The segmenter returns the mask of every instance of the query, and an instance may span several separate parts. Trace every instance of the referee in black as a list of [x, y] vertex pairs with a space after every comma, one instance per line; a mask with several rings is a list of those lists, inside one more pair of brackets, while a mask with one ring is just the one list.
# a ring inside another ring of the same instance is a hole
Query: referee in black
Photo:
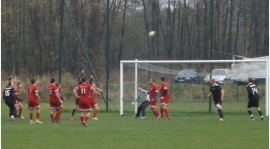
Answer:
[[12, 121], [16, 118], [14, 117], [16, 112], [15, 104], [16, 98], [15, 94], [15, 90], [13, 86], [13, 82], [9, 82], [7, 87], [4, 89], [3, 96], [5, 103], [9, 108], [10, 109], [9, 116]]
[[256, 107], [260, 116], [262, 121], [264, 121], [264, 118], [259, 105], [259, 93], [256, 85], [252, 83], [252, 78], [248, 78], [247, 80], [248, 86], [247, 84], [246, 89], [248, 94], [248, 98], [249, 100], [247, 106], [248, 113], [250, 116], [251, 120], [255, 120], [253, 115], [251, 111], [251, 107]]
[[220, 117], [220, 121], [223, 121], [224, 119], [223, 115], [222, 106], [221, 107], [222, 102], [224, 99], [224, 90], [216, 83], [215, 79], [212, 78], [210, 81], [210, 94], [209, 92], [208, 97], [213, 96], [213, 100], [216, 107], [218, 111]]

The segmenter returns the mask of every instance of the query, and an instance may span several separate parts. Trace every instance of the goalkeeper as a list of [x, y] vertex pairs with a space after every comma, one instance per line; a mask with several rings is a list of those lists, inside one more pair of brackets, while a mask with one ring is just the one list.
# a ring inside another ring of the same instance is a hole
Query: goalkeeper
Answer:
[[136, 115], [133, 116], [136, 118], [140, 117], [140, 113], [142, 112], [142, 117], [139, 119], [143, 119], [147, 118], [145, 116], [145, 110], [149, 104], [149, 100], [148, 91], [141, 88], [143, 87], [139, 86], [138, 88], [139, 94], [137, 98], [138, 99], [133, 100], [135, 101], [131, 103], [133, 104], [139, 100], [140, 99], [144, 100], [143, 101], [139, 107], [138, 107]]

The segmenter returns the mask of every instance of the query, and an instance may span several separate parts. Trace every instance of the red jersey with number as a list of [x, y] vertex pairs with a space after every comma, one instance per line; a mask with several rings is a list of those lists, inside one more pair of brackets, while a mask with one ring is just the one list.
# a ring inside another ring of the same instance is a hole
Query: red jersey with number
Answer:
[[155, 83], [153, 83], [150, 87], [149, 92], [149, 96], [150, 100], [154, 98], [155, 94], [158, 93], [158, 89]]
[[[160, 96], [166, 98], [170, 98], [170, 94], [168, 86], [166, 82], [162, 82], [161, 84], [160, 91]], [[167, 90], [167, 92], [165, 96], [164, 95], [164, 91]]]
[[38, 87], [36, 85], [32, 84], [30, 85], [29, 85], [27, 89], [28, 93], [28, 100], [37, 100], [36, 93], [38, 93]]
[[76, 88], [78, 92], [78, 96], [80, 97], [80, 100], [89, 100], [90, 96], [91, 85], [89, 84], [84, 83], [77, 85], [77, 87]]
[[59, 101], [57, 97], [58, 93], [59, 93], [58, 88], [53, 82], [52, 84], [50, 84], [47, 88], [47, 89], [49, 96], [50, 99], [48, 99], [52, 102], [56, 102]]

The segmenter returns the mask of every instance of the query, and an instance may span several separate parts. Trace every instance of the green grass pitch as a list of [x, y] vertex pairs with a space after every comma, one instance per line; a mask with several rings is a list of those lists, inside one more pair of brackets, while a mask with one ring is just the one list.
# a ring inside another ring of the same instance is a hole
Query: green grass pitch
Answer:
[[[28, 109], [24, 108], [23, 115], [26, 119], [20, 120], [10, 121], [8, 117], [8, 108], [2, 101], [1, 112], [1, 145], [2, 149], [77, 149], [83, 148], [110, 149], [130, 149], [135, 148], [158, 149], [164, 148], [169, 149], [260, 149], [264, 149], [268, 148], [269, 135], [269, 123], [268, 116], [264, 122], [259, 119], [258, 112], [253, 108], [253, 113], [255, 117], [256, 121], [250, 121], [249, 117], [246, 111], [245, 102], [233, 102], [231, 101], [223, 104], [225, 121], [219, 123], [219, 118], [216, 110], [212, 106], [212, 113], [208, 113], [208, 102], [170, 102], [169, 107], [172, 118], [171, 120], [156, 120], [148, 107], [146, 115], [147, 118], [143, 120], [133, 118], [132, 105], [128, 102], [125, 103], [125, 115], [120, 117], [118, 111], [118, 102], [111, 102], [109, 112], [104, 112], [105, 107], [103, 103], [99, 103], [101, 111], [98, 116], [98, 121], [89, 120], [87, 128], [81, 126], [79, 120], [79, 111], [75, 112], [75, 121], [69, 121], [70, 112], [74, 105], [72, 102], [63, 104], [65, 109], [62, 115], [60, 124], [51, 124], [49, 116], [49, 103], [42, 103], [41, 118], [39, 119], [45, 123], [41, 124], [29, 125]], [[26, 102], [23, 107], [27, 107]], [[264, 113], [264, 106], [262, 106], [263, 111]]]

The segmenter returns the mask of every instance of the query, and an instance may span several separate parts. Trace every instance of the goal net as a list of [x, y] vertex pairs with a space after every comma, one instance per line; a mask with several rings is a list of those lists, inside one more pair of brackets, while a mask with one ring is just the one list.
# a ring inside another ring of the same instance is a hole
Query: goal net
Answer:
[[[171, 99], [168, 108], [175, 114], [179, 113], [200, 112], [211, 112], [214, 108], [214, 104], [212, 103], [212, 99], [207, 97], [209, 90], [209, 82], [210, 78], [214, 78], [221, 86], [225, 91], [225, 100], [223, 105], [225, 109], [225, 111], [235, 113], [246, 113], [247, 98], [246, 85], [247, 85], [246, 81], [248, 77], [255, 79], [255, 81], [260, 80], [260, 82], [256, 82], [259, 90], [260, 98], [260, 107], [264, 110], [267, 117], [269, 113], [268, 106], [269, 88], [268, 59], [244, 59], [242, 60], [187, 60], [183, 61], [179, 60], [156, 60], [151, 61], [143, 60], [124, 60], [120, 61], [120, 107], [119, 112], [120, 116], [124, 115], [132, 115], [137, 112], [137, 107], [140, 101], [136, 102], [133, 106], [131, 103], [137, 98], [138, 94], [137, 87], [141, 85], [144, 90], [149, 90], [149, 79], [155, 79], [158, 88], [160, 84], [160, 77], [165, 77], [165, 79], [168, 84], [171, 95]], [[159, 101], [157, 104], [157, 109], [159, 106]], [[257, 71], [251, 71], [252, 68]]]

